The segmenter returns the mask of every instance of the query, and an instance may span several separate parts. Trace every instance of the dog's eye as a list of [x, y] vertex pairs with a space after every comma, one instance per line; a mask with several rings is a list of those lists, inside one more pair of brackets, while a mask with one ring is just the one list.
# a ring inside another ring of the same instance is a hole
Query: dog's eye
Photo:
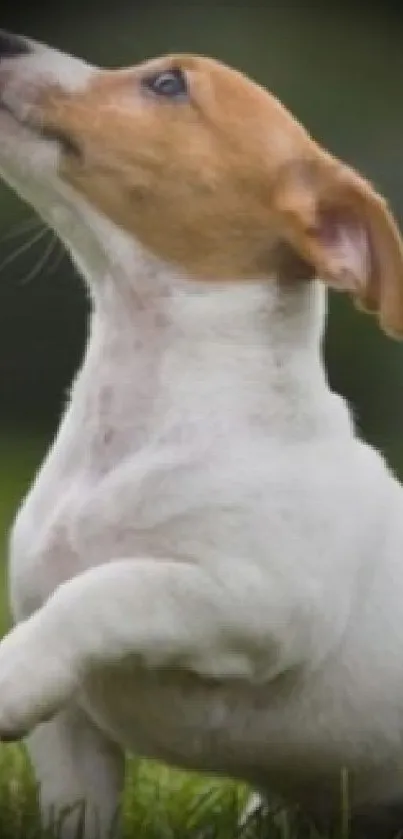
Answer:
[[186, 79], [184, 74], [180, 68], [172, 68], [172, 69], [161, 72], [143, 79], [143, 86], [149, 91], [159, 96], [174, 99], [181, 99], [186, 98], [188, 92]]

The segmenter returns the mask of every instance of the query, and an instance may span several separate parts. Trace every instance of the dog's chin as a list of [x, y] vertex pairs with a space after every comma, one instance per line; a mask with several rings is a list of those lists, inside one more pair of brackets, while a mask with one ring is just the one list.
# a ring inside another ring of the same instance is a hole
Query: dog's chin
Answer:
[[0, 96], [0, 175], [6, 181], [24, 197], [31, 180], [44, 188], [50, 177], [51, 181], [57, 171], [62, 154], [79, 157], [80, 151], [77, 145], [66, 135], [61, 132], [50, 129], [43, 125], [32, 112], [22, 116], [20, 112]]
[[28, 125], [22, 121], [8, 108], [0, 106], [0, 187], [2, 181], [15, 191], [24, 202], [29, 204], [42, 215], [56, 198], [55, 186], [57, 181], [57, 174], [60, 161], [60, 149], [56, 142], [47, 141]]
[[33, 135], [33, 131], [26, 121], [20, 118], [16, 112], [4, 99], [0, 97], [0, 161], [4, 147], [8, 148], [11, 140], [14, 146], [14, 151], [18, 156], [19, 144], [31, 135]]
[[68, 133], [55, 128], [46, 126], [39, 121], [32, 118], [28, 119], [22, 119], [5, 101], [0, 98], [0, 147], [1, 149], [2, 120], [8, 121], [12, 127], [14, 123], [14, 128], [18, 130], [18, 128], [24, 132], [25, 136], [30, 135], [32, 139], [47, 141], [58, 146], [59, 150], [64, 154], [70, 157], [81, 158], [81, 150], [79, 145]]

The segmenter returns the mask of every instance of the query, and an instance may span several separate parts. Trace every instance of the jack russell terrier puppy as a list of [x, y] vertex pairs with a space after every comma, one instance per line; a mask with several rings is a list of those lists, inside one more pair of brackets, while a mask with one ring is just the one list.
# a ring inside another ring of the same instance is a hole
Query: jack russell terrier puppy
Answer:
[[[328, 386], [322, 360], [327, 285], [351, 294], [360, 307], [375, 313], [384, 331], [399, 338], [403, 331], [403, 249], [397, 226], [384, 201], [359, 174], [323, 150], [273, 96], [239, 73], [211, 59], [187, 55], [167, 56], [128, 69], [105, 71], [21, 37], [0, 36], [0, 165], [3, 177], [59, 235], [88, 286], [93, 306], [88, 347], [56, 440], [19, 513], [10, 538], [10, 595], [16, 625], [0, 644], [0, 736], [5, 742], [25, 736], [40, 788], [43, 821], [82, 800], [86, 810], [86, 838], [107, 837], [116, 814], [124, 777], [124, 750], [193, 770], [229, 775], [298, 803], [311, 817], [331, 821], [339, 812], [340, 771], [348, 770], [353, 824], [371, 820], [371, 837], [392, 835], [403, 809], [403, 677], [403, 490], [380, 455], [356, 436], [348, 406]], [[74, 815], [64, 822], [65, 835], [72, 836]]]

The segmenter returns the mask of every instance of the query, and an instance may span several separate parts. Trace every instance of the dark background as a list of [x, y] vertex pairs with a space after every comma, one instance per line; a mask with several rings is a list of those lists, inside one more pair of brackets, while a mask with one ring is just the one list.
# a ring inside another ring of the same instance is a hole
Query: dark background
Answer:
[[[306, 4], [271, 2], [169, 2], [120, 0], [32, 4], [31, 6], [8, 2], [0, 9], [0, 26], [47, 42], [63, 50], [80, 54], [90, 61], [113, 66], [134, 63], [149, 56], [170, 51], [191, 51], [214, 55], [251, 74], [277, 94], [322, 144], [360, 169], [387, 197], [403, 225], [403, 13], [392, 3], [369, 5], [360, 2]], [[38, 435], [42, 440], [54, 431], [65, 397], [66, 388], [83, 353], [87, 304], [81, 284], [67, 258], [54, 250], [45, 266], [30, 280], [34, 267], [44, 259], [50, 236], [27, 248], [32, 231], [17, 231], [21, 221], [34, 216], [6, 187], [0, 186], [0, 456], [11, 440], [23, 451], [24, 441]], [[363, 434], [383, 449], [397, 470], [403, 470], [403, 347], [383, 337], [373, 321], [357, 313], [349, 302], [336, 297], [331, 302], [326, 352], [331, 384], [350, 399]], [[8, 470], [0, 474], [0, 492], [7, 492]]]

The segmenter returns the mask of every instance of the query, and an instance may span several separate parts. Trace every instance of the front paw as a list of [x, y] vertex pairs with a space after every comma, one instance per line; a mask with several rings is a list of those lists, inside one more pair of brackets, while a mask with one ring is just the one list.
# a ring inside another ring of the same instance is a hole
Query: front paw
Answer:
[[67, 661], [58, 653], [55, 638], [49, 639], [42, 633], [39, 618], [36, 616], [18, 625], [0, 642], [0, 740], [4, 742], [19, 740], [40, 723], [50, 719], [68, 700], [74, 688], [73, 672]]

